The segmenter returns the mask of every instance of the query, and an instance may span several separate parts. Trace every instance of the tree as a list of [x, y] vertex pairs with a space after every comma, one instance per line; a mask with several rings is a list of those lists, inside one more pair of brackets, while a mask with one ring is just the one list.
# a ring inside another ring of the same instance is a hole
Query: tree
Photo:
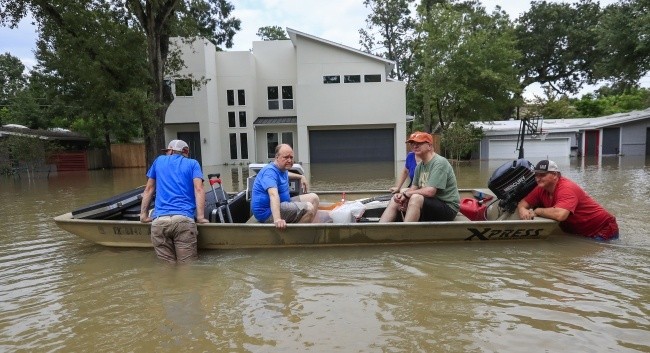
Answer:
[[471, 120], [492, 120], [505, 116], [514, 104], [514, 97], [518, 94], [517, 71], [514, 65], [520, 54], [515, 48], [515, 39], [509, 19], [502, 11], [489, 14], [476, 2], [465, 2], [453, 5], [437, 3], [427, 7], [421, 6], [417, 9], [420, 18], [414, 50], [414, 61], [417, 67], [417, 72], [407, 91], [410, 108], [414, 110], [431, 132], [437, 120], [443, 130], [447, 128], [452, 121], [465, 122]]
[[364, 5], [372, 11], [366, 19], [366, 29], [359, 29], [360, 38], [360, 43], [363, 50], [369, 53], [381, 56], [396, 63], [395, 68], [390, 76], [401, 80], [405, 79], [405, 68], [411, 55], [409, 50], [414, 28], [414, 23], [409, 6], [415, 0], [364, 0]]
[[25, 87], [27, 80], [24, 74], [25, 67], [19, 58], [13, 56], [9, 53], [0, 54], [0, 108], [8, 106], [13, 98]]
[[[61, 64], [66, 60], [78, 64], [77, 70], [88, 70], [86, 78], [101, 72], [91, 85], [94, 89], [96, 103], [106, 108], [115, 102], [133, 102], [128, 95], [135, 98], [144, 97], [147, 102], [141, 106], [140, 126], [144, 135], [147, 163], [150, 164], [164, 146], [164, 127], [166, 111], [173, 99], [170, 85], [165, 82], [183, 66], [178, 55], [170, 46], [170, 38], [174, 36], [186, 37], [203, 36], [218, 45], [232, 46], [232, 37], [240, 26], [240, 20], [230, 17], [234, 7], [225, 0], [113, 0], [72, 2], [65, 0], [0, 0], [0, 23], [14, 26], [28, 11], [32, 13], [46, 37], [41, 43], [42, 60], [49, 60], [54, 53]], [[106, 110], [98, 110], [87, 116], [98, 125], [115, 124], [106, 114]], [[82, 80], [73, 82], [66, 87], [79, 93], [87, 88]], [[43, 71], [53, 70], [53, 76], [59, 75], [58, 68], [53, 65]], [[103, 90], [100, 84], [102, 80], [110, 85]], [[107, 54], [116, 51], [118, 60]], [[81, 81], [80, 87], [70, 87]], [[133, 60], [120, 60], [128, 57]], [[129, 83], [124, 82], [125, 75]]]
[[279, 26], [265, 26], [259, 28], [256, 34], [261, 39], [264, 41], [279, 40], [288, 40], [289, 38], [286, 33], [286, 31]]
[[582, 1], [572, 5], [566, 3], [532, 2], [529, 10], [518, 18], [516, 27], [517, 49], [523, 54], [518, 61], [518, 66], [521, 71], [521, 90], [533, 83], [547, 85], [559, 93], [577, 93], [583, 83], [591, 81], [593, 69], [598, 59], [598, 54], [594, 49], [598, 41], [596, 30], [601, 14], [598, 3], [593, 3], [589, 0]]
[[640, 79], [650, 71], [650, 2], [646, 0], [623, 1], [606, 7], [596, 30], [598, 39], [596, 47], [600, 59], [596, 65], [594, 75], [596, 79], [610, 80], [619, 83], [627, 88], [636, 87]]
[[469, 157], [468, 155], [476, 148], [478, 142], [483, 138], [484, 134], [481, 127], [476, 127], [468, 122], [466, 123], [453, 123], [444, 133], [441, 142], [441, 147], [446, 153], [450, 159], [456, 159], [458, 160]]

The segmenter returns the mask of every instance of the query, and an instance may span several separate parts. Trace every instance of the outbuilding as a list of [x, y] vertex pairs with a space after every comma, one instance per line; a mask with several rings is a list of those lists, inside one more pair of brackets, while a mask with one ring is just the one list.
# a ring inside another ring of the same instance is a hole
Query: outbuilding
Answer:
[[[598, 157], [612, 155], [620, 155], [637, 156], [650, 155], [650, 109], [635, 111], [594, 118], [552, 119], [539, 119], [537, 131], [525, 135], [523, 146], [526, 158], [535, 159], [580, 156]], [[519, 154], [517, 144], [521, 121], [516, 120], [481, 122], [472, 122], [474, 126], [483, 128], [485, 136], [481, 141], [477, 152], [479, 159], [516, 159]]]

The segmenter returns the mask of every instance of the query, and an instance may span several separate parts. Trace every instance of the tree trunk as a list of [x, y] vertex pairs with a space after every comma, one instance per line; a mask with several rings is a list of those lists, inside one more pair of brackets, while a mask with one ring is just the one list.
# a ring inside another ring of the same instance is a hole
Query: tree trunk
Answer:
[[149, 69], [151, 78], [150, 89], [150, 98], [155, 108], [153, 117], [143, 116], [141, 120], [144, 134], [146, 163], [149, 167], [160, 153], [160, 150], [165, 147], [164, 129], [166, 112], [173, 99], [170, 85], [164, 83], [164, 74], [169, 48], [169, 37], [167, 33], [167, 23], [174, 14], [180, 0], [147, 0], [144, 8], [140, 0], [130, 0], [129, 4], [140, 23], [147, 37], [147, 49]]

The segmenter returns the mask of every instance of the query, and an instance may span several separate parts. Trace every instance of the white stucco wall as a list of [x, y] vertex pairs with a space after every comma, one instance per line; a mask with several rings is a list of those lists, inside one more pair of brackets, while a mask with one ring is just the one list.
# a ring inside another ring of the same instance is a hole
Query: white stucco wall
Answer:
[[[266, 132], [293, 132], [296, 160], [309, 164], [309, 128], [383, 128], [390, 127], [395, 129], [395, 157], [402, 161], [406, 155], [403, 142], [406, 133], [405, 114], [405, 85], [401, 82], [385, 82], [388, 64], [385, 60], [323, 41], [298, 35], [294, 40], [253, 42], [252, 51], [217, 52], [212, 44], [203, 40], [188, 44], [179, 44], [183, 50], [183, 59], [188, 67], [180, 73], [208, 79], [207, 84], [199, 91], [194, 91], [192, 97], [177, 97], [168, 110], [165, 132], [168, 140], [174, 138], [177, 131], [200, 131], [202, 141], [202, 157], [204, 166], [217, 165], [228, 163], [266, 161]], [[293, 86], [294, 109], [268, 110], [268, 86]], [[323, 75], [341, 75], [341, 81], [346, 74], [360, 75], [371, 74], [380, 74], [383, 82], [347, 84], [323, 84]], [[241, 132], [248, 135], [248, 160], [230, 160], [229, 133], [236, 133], [239, 139]], [[297, 125], [254, 126], [253, 122], [259, 117], [292, 117], [297, 117]], [[228, 127], [228, 111], [236, 111], [236, 119], [239, 125], [238, 112], [245, 111], [247, 118], [246, 127]], [[234, 90], [236, 106], [227, 106], [226, 90]], [[245, 90], [246, 105], [237, 105], [237, 90]]]

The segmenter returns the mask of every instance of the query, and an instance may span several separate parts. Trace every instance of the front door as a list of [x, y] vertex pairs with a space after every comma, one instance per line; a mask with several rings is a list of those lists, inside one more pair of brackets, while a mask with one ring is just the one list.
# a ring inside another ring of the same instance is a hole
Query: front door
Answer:
[[590, 130], [585, 132], [585, 150], [584, 157], [599, 157], [599, 151], [600, 135], [599, 130]]

